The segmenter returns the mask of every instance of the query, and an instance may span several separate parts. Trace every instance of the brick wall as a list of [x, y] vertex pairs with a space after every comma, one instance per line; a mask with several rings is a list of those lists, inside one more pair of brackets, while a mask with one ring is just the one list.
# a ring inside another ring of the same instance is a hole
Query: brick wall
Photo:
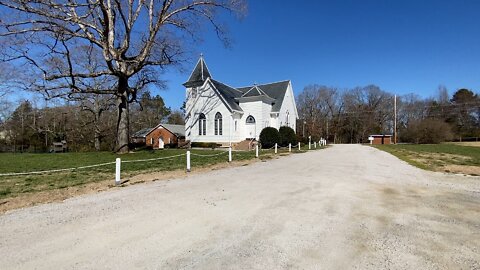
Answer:
[[374, 136], [374, 140], [373, 140], [372, 144], [391, 144], [392, 142], [392, 138], [391, 136], [387, 136], [383, 137], [383, 141], [382, 142], [382, 137], [380, 136]]
[[164, 147], [169, 144], [174, 144], [178, 143], [178, 139], [177, 136], [161, 126], [159, 127], [158, 127], [147, 135], [146, 138], [146, 146], [150, 146], [154, 149], [159, 149], [159, 138], [162, 138], [164, 143]]

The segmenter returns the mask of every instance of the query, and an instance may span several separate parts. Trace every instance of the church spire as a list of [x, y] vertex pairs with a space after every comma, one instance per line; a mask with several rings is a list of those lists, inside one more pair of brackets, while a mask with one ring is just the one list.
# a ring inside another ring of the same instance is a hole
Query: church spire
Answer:
[[203, 84], [207, 78], [211, 77], [210, 73], [204, 60], [203, 54], [201, 54], [199, 59], [193, 71], [188, 80], [188, 81], [183, 84], [186, 87], [192, 87], [199, 86]]

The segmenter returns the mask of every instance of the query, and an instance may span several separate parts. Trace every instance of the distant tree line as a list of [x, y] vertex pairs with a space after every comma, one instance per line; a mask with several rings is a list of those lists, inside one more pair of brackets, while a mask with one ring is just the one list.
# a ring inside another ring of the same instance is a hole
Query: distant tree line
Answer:
[[[92, 95], [87, 99], [83, 98], [77, 101], [66, 101], [62, 103], [57, 103], [52, 106], [38, 105], [36, 101], [24, 100], [10, 112], [12, 104], [3, 101], [0, 105], [0, 151], [17, 152], [46, 152], [50, 150], [53, 142], [66, 141], [70, 151], [114, 151], [116, 143], [117, 113], [115, 109], [115, 100], [103, 95]], [[131, 120], [129, 134], [131, 135], [140, 129], [154, 127], [160, 123], [183, 124], [183, 113], [178, 110], [173, 110], [166, 106], [162, 98], [158, 95], [152, 95], [146, 90], [140, 97], [138, 103], [132, 104], [129, 111]]]
[[[394, 95], [374, 85], [349, 89], [342, 89], [317, 85], [309, 85], [297, 96], [297, 104], [299, 115], [297, 126], [297, 134], [305, 140], [310, 136], [316, 140], [323, 137], [334, 143], [363, 143], [368, 142], [368, 136], [372, 134], [394, 134]], [[480, 137], [480, 96], [469, 89], [459, 89], [450, 97], [445, 87], [439, 86], [437, 97], [423, 98], [415, 94], [409, 94], [397, 97], [397, 137], [399, 142], [422, 143], [435, 143], [452, 140], [459, 140]]]

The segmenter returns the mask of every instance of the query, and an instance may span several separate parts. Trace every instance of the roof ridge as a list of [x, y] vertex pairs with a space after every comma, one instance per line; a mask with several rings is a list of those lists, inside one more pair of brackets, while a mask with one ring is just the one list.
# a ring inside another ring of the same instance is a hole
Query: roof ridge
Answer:
[[[256, 88], [256, 86], [254, 86], [249, 89], [249, 90], [244, 93], [243, 93], [242, 97], [246, 96], [246, 95]], [[259, 92], [258, 89], [257, 92]]]
[[[255, 84], [258, 86], [262, 86], [274, 84], [279, 83], [287, 82], [291, 82], [291, 80], [280, 80], [282, 81], [277, 81], [269, 83], [259, 84]], [[249, 88], [254, 86], [252, 85], [246, 85], [248, 86], [235, 87], [238, 88]]]
[[251, 87], [248, 91], [247, 91], [241, 96], [243, 97], [247, 96], [247, 94], [254, 90], [256, 90], [258, 94], [258, 96], [263, 96], [261, 95], [271, 98], [267, 93], [266, 95], [266, 92], [262, 90], [259, 86], [255, 84], [255, 85]]
[[207, 79], [203, 77], [204, 72], [204, 68], [203, 65], [204, 65], [210, 78], [212, 78], [212, 76], [207, 65], [205, 59], [204, 61], [204, 57], [202, 53], [200, 57], [201, 59], [203, 64], [202, 67], [202, 78], [203, 80]]
[[200, 82], [204, 82], [207, 78], [211, 78], [212, 76], [204, 59], [202, 54], [198, 60], [187, 81], [183, 85], [187, 86], [188, 85], [197, 84]]
[[257, 87], [256, 85], [257, 91], [258, 91], [262, 94], [266, 96], [268, 96], [268, 94], [266, 94], [266, 92], [257, 85]]
[[211, 79], [212, 81], [222, 84], [240, 93], [244, 93], [243, 92], [234, 87], [232, 87], [232, 86], [219, 81], [212, 78]]

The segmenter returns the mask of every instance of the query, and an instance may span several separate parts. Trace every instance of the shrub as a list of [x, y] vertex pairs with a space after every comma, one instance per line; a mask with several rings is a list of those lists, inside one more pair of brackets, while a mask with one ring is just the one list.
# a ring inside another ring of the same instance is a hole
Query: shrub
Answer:
[[297, 142], [301, 142], [302, 144], [303, 145], [308, 144], [309, 139], [307, 138], [309, 137], [303, 137], [302, 135], [298, 134], [296, 136], [296, 140]]
[[192, 142], [191, 145], [192, 148], [210, 148], [214, 149], [221, 146], [221, 144], [219, 144], [211, 142]]
[[269, 148], [273, 147], [276, 143], [280, 143], [280, 136], [278, 130], [272, 127], [265, 127], [261, 132], [259, 137], [262, 148]]
[[291, 128], [287, 126], [283, 126], [279, 128], [280, 141], [280, 145], [283, 146], [288, 146], [289, 142], [290, 143], [293, 145], [295, 145], [297, 141], [295, 131]]
[[453, 136], [452, 130], [450, 125], [441, 120], [433, 119], [426, 119], [418, 121], [412, 123], [406, 128], [402, 131], [400, 138], [402, 142], [407, 142], [421, 144], [435, 144], [443, 142], [452, 140]]
[[165, 144], [165, 146], [163, 147], [168, 148], [178, 148], [178, 143], [171, 143], [169, 144]]

